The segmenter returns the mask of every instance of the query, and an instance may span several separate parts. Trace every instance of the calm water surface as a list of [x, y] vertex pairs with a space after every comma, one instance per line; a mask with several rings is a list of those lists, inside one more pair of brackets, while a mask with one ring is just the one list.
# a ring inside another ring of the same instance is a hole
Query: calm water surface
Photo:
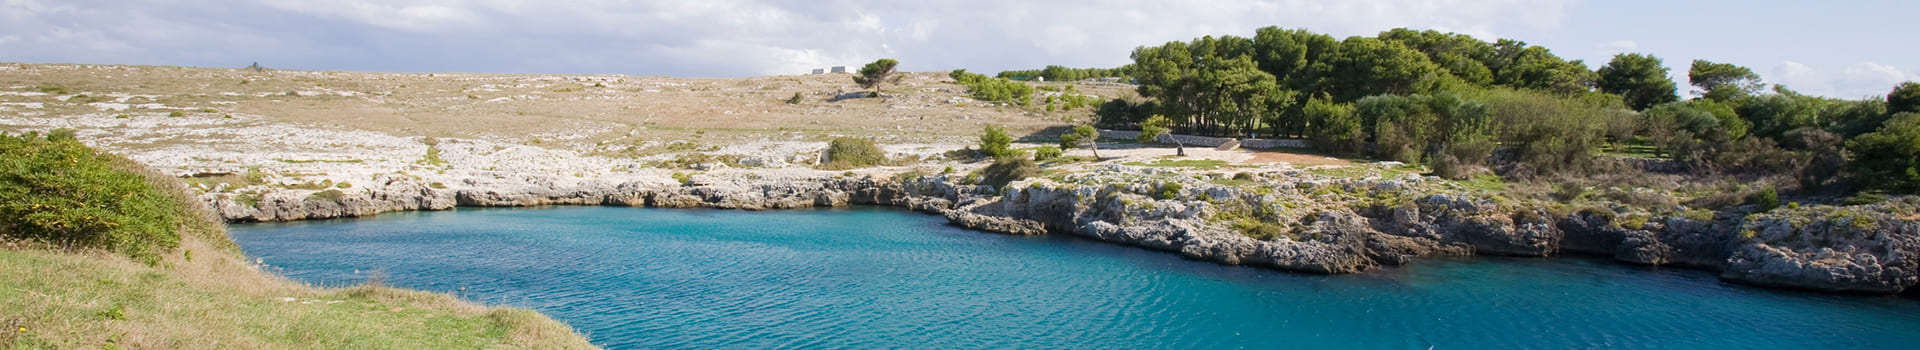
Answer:
[[1184, 260], [1175, 255], [1067, 237], [1014, 237], [948, 227], [940, 217], [880, 208], [754, 212], [583, 207], [535, 209], [463, 209], [457, 211], [389, 214], [367, 219], [233, 226], [232, 235], [246, 251], [292, 278], [320, 285], [341, 286], [364, 282], [367, 271], [382, 270], [389, 285], [459, 294], [479, 302], [533, 308], [566, 322], [607, 348], [1123, 348], [1644, 349], [1920, 349], [1920, 300], [1771, 291], [1719, 283], [1710, 273], [1676, 269], [1651, 270], [1588, 259], [1489, 259], [1438, 261], [1358, 275], [1313, 276]]

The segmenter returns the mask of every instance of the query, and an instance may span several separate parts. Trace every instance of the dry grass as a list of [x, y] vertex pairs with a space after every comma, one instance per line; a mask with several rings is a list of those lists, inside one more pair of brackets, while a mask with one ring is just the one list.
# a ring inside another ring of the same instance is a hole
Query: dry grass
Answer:
[[0, 321], [12, 328], [0, 331], [0, 343], [11, 348], [216, 348], [274, 349], [292, 348], [593, 348], [569, 328], [529, 310], [478, 306], [444, 294], [366, 286], [341, 289], [317, 289], [256, 270], [226, 248], [189, 236], [179, 254], [173, 254], [156, 266], [144, 265], [119, 256], [100, 252], [59, 253], [16, 242], [0, 250]]
[[[443, 136], [512, 140], [549, 145], [557, 141], [573, 145], [588, 145], [634, 137], [725, 140], [802, 138], [821, 142], [835, 135], [878, 137], [886, 143], [945, 141], [976, 135], [985, 125], [1003, 125], [1018, 134], [1090, 120], [1093, 107], [1050, 113], [1040, 107], [1002, 106], [964, 101], [965, 88], [951, 82], [945, 73], [908, 73], [900, 85], [885, 89], [886, 97], [828, 101], [837, 93], [861, 90], [844, 74], [780, 76], [727, 79], [696, 79], [610, 75], [455, 74], [407, 74], [201, 68], [182, 67], [14, 64], [18, 69], [0, 70], [0, 88], [25, 91], [37, 86], [60, 86], [74, 95], [104, 96], [114, 93], [160, 96], [156, 98], [135, 98], [127, 103], [159, 103], [195, 114], [207, 110], [265, 116], [282, 121], [333, 124], [406, 136]], [[0, 96], [0, 102], [46, 102], [49, 114], [100, 113], [92, 107], [68, 103], [49, 97]], [[1108, 98], [1135, 94], [1125, 86], [1084, 83], [1078, 90]], [[785, 101], [797, 93], [803, 102], [791, 105]]]

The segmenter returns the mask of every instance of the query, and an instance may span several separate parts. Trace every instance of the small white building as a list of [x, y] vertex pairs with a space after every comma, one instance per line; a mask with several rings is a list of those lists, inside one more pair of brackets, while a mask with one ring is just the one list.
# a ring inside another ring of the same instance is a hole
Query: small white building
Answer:
[[831, 72], [834, 73], [847, 73], [847, 67], [845, 66], [835, 66], [831, 68]]

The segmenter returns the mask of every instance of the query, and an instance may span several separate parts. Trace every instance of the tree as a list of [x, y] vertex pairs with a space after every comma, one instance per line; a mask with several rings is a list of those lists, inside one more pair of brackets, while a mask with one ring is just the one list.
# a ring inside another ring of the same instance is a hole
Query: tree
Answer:
[[1852, 168], [1859, 174], [1865, 177], [1864, 182], [1873, 187], [1900, 191], [1913, 192], [1920, 189], [1920, 113], [1898, 113], [1875, 132], [1860, 135], [1847, 143], [1847, 149], [1857, 157], [1852, 163]]
[[1327, 92], [1331, 93], [1334, 101], [1352, 101], [1363, 97], [1381, 94], [1413, 94], [1416, 83], [1428, 77], [1444, 73], [1444, 69], [1433, 63], [1422, 53], [1399, 43], [1364, 37], [1351, 37], [1341, 42], [1338, 50], [1325, 61], [1330, 72], [1325, 83]]
[[1204, 125], [1220, 127], [1233, 134], [1240, 134], [1248, 130], [1256, 129], [1263, 116], [1292, 104], [1292, 91], [1282, 91], [1277, 85], [1273, 76], [1258, 69], [1254, 62], [1246, 55], [1231, 59], [1216, 59], [1201, 70], [1196, 78], [1199, 90], [1207, 92], [1196, 96], [1198, 112], [1196, 116]]
[[1697, 59], [1692, 62], [1688, 75], [1689, 83], [1701, 90], [1694, 92], [1702, 98], [1718, 101], [1727, 101], [1759, 93], [1765, 85], [1761, 80], [1760, 76], [1748, 68], [1726, 63], [1718, 63]]
[[1323, 94], [1319, 97], [1308, 100], [1302, 108], [1303, 113], [1312, 127], [1308, 129], [1309, 140], [1319, 149], [1339, 154], [1353, 154], [1363, 149], [1365, 137], [1361, 121], [1354, 113], [1354, 107], [1350, 104], [1339, 104], [1332, 102], [1331, 98]]
[[1176, 144], [1176, 156], [1185, 156], [1183, 143], [1180, 142], [1177, 137], [1171, 137], [1170, 132], [1170, 127], [1173, 121], [1161, 115], [1154, 115], [1141, 123], [1142, 131], [1136, 138], [1139, 143], [1146, 144], [1157, 142], [1159, 137], [1165, 135]]
[[1069, 149], [1077, 147], [1082, 143], [1087, 144], [1092, 152], [1095, 159], [1099, 159], [1097, 140], [1099, 136], [1097, 129], [1088, 125], [1079, 125], [1072, 128], [1071, 132], [1063, 133], [1060, 137], [1060, 148], [1065, 149]]
[[1545, 47], [1531, 46], [1521, 41], [1502, 39], [1494, 45], [1494, 53], [1488, 57], [1486, 66], [1493, 71], [1495, 84], [1509, 87], [1553, 92], [1566, 95], [1589, 91], [1598, 76], [1580, 60], [1568, 61], [1554, 55]]
[[1385, 158], [1411, 164], [1419, 163], [1433, 132], [1432, 127], [1437, 118], [1427, 108], [1426, 96], [1418, 95], [1374, 95], [1354, 101], [1355, 110], [1375, 140], [1375, 155]]
[[1898, 85], [1886, 96], [1888, 113], [1916, 112], [1920, 112], [1920, 83], [1909, 81]]
[[981, 152], [996, 159], [1009, 158], [1015, 156], [1015, 151], [1009, 147], [1013, 139], [1003, 128], [996, 126], [987, 126], [980, 138], [980, 148]]
[[1667, 76], [1668, 70], [1657, 57], [1635, 53], [1629, 54], [1617, 54], [1606, 66], [1598, 70], [1598, 87], [1600, 91], [1623, 96], [1630, 107], [1636, 110], [1643, 110], [1652, 106], [1678, 100], [1676, 84]]
[[899, 63], [895, 59], [883, 58], [863, 66], [853, 78], [854, 82], [864, 88], [878, 90], [878, 88], [884, 84], [897, 83], [903, 76], [897, 75], [895, 70]]

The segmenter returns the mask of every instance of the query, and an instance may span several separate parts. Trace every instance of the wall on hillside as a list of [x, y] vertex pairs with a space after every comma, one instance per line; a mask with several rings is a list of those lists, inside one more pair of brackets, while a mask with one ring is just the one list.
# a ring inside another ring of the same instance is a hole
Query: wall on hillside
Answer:
[[[1261, 149], [1286, 148], [1306, 148], [1307, 144], [1305, 139], [1262, 139], [1250, 138], [1248, 139], [1239, 139], [1242, 148]], [[1231, 138], [1222, 138], [1187, 135], [1170, 135], [1161, 136], [1161, 142], [1167, 142], [1168, 137], [1177, 138], [1183, 145], [1199, 147], [1215, 147], [1235, 139]], [[1139, 135], [1139, 131], [1106, 130], [1104, 129], [1099, 131], [1101, 139], [1109, 139], [1130, 140], [1134, 139]]]

